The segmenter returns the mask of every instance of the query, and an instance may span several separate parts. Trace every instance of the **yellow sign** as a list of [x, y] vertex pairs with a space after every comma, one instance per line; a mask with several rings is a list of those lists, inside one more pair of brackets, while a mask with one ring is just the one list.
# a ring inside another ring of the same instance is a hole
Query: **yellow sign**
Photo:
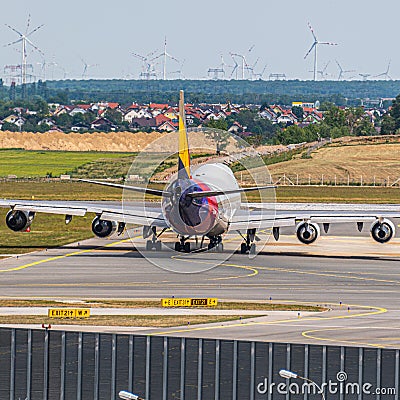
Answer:
[[218, 305], [218, 298], [166, 298], [161, 300], [162, 307], [214, 307]]
[[67, 318], [72, 319], [89, 318], [90, 316], [90, 309], [82, 309], [62, 308], [58, 309], [52, 308], [48, 310], [48, 317], [53, 318]]

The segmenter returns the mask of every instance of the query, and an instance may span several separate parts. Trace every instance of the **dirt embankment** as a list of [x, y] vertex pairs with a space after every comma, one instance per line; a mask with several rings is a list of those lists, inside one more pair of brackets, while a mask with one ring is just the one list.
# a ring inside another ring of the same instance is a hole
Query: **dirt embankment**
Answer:
[[110, 133], [73, 133], [51, 132], [42, 133], [20, 132], [0, 132], [0, 148], [22, 148], [26, 150], [47, 150], [70, 151], [100, 151], [123, 152], [134, 152], [141, 151], [150, 143], [163, 135], [155, 132], [151, 133], [112, 132]]
[[[136, 152], [144, 150], [151, 143], [151, 151], [170, 152], [174, 152], [177, 150], [178, 137], [178, 132], [168, 133], [160, 133], [156, 132], [148, 133], [139, 132], [135, 133], [129, 132], [91, 133], [73, 133], [51, 132], [42, 133], [20, 132], [0, 132], [0, 148], [21, 148], [27, 150], [82, 151], [99, 151], [122, 152]], [[189, 141], [192, 150], [201, 149], [205, 151], [215, 152], [216, 144], [213, 140], [202, 132], [189, 132]], [[229, 140], [225, 150], [233, 153], [238, 151], [236, 144], [232, 138]]]

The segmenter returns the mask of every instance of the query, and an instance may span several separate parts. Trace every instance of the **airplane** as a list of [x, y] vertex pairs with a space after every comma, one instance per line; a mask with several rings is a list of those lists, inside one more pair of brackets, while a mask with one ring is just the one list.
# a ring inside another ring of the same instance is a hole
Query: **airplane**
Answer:
[[306, 205], [271, 214], [270, 205], [240, 201], [242, 194], [255, 191], [273, 190], [276, 186], [270, 185], [251, 187], [240, 187], [231, 169], [223, 163], [204, 164], [195, 169], [190, 166], [190, 152], [186, 123], [183, 91], [181, 91], [179, 105], [179, 131], [178, 174], [162, 191], [157, 189], [83, 179], [78, 181], [156, 196], [162, 201], [150, 207], [143, 204], [124, 207], [120, 205], [104, 205], [79, 201], [52, 202], [13, 200], [0, 200], [0, 207], [11, 207], [6, 216], [7, 227], [16, 232], [26, 231], [30, 226], [37, 212], [65, 215], [65, 224], [70, 223], [73, 216], [83, 216], [87, 213], [95, 213], [96, 216], [92, 222], [92, 231], [98, 238], [106, 238], [116, 232], [121, 235], [129, 223], [142, 226], [147, 251], [163, 249], [159, 238], [165, 231], [171, 230], [179, 237], [174, 246], [175, 251], [188, 253], [192, 251], [190, 238], [200, 238], [210, 240], [206, 250], [219, 252], [223, 252], [223, 238], [226, 233], [232, 231], [237, 232], [243, 239], [239, 250], [243, 254], [256, 254], [257, 231], [270, 230], [275, 240], [279, 240], [281, 227], [293, 227], [299, 241], [304, 244], [314, 243], [321, 233], [320, 224], [327, 234], [331, 224], [342, 223], [355, 223], [360, 232], [365, 223], [370, 223], [370, 233], [373, 239], [380, 243], [388, 243], [395, 235], [395, 225], [391, 219], [400, 217], [398, 207], [391, 211], [381, 210], [334, 210], [331, 205], [327, 205], [320, 210]]

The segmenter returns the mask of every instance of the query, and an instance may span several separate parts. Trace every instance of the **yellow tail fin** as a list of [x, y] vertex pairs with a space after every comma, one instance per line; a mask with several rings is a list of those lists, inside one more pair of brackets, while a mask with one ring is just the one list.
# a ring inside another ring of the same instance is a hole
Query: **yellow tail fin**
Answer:
[[184, 93], [181, 89], [180, 93], [179, 110], [179, 143], [178, 166], [178, 179], [187, 179], [191, 178], [190, 167], [190, 155], [188, 142], [188, 138], [186, 128], [185, 108], [184, 99]]

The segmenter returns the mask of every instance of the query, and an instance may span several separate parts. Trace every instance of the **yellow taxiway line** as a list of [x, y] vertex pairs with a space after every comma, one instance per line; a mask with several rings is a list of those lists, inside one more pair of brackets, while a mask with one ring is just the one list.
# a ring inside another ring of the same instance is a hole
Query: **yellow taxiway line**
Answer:
[[[86, 253], [96, 251], [96, 249], [85, 249], [87, 250], [82, 250], [69, 253], [64, 255], [56, 256], [37, 261], [26, 264], [20, 266], [7, 269], [4, 269], [0, 270], [0, 273], [10, 272], [22, 270], [28, 268], [46, 263], [53, 261]], [[131, 240], [130, 238], [119, 241], [107, 244], [103, 246], [99, 247], [99, 250], [107, 247], [111, 247], [120, 244], [124, 243]]]
[[[272, 325], [290, 323], [295, 323], [299, 322], [299, 319], [282, 319], [284, 320], [267, 321], [257, 322], [259, 321], [247, 322], [243, 322], [232, 324], [213, 326], [201, 326], [190, 328], [185, 328], [152, 333], [153, 336], [161, 336], [179, 333], [183, 333], [218, 329], [228, 329], [238, 327], [244, 327], [266, 325]], [[347, 308], [347, 307], [354, 308], [368, 309], [368, 312], [361, 312], [354, 314], [339, 315], [328, 317], [309, 317], [301, 318], [301, 322], [310, 321], [322, 321], [346, 319], [364, 317], [386, 313], [387, 309], [380, 307], [374, 307], [350, 304], [342, 304], [342, 307]], [[340, 304], [334, 303], [327, 303], [331, 305], [340, 306]], [[318, 303], [304, 302], [307, 304], [320, 304]], [[374, 346], [373, 344], [369, 344], [370, 346]], [[288, 302], [295, 302], [293, 301], [285, 301]], [[332, 340], [333, 341], [341, 341], [339, 340]], [[279, 302], [285, 302], [284, 300]]]

